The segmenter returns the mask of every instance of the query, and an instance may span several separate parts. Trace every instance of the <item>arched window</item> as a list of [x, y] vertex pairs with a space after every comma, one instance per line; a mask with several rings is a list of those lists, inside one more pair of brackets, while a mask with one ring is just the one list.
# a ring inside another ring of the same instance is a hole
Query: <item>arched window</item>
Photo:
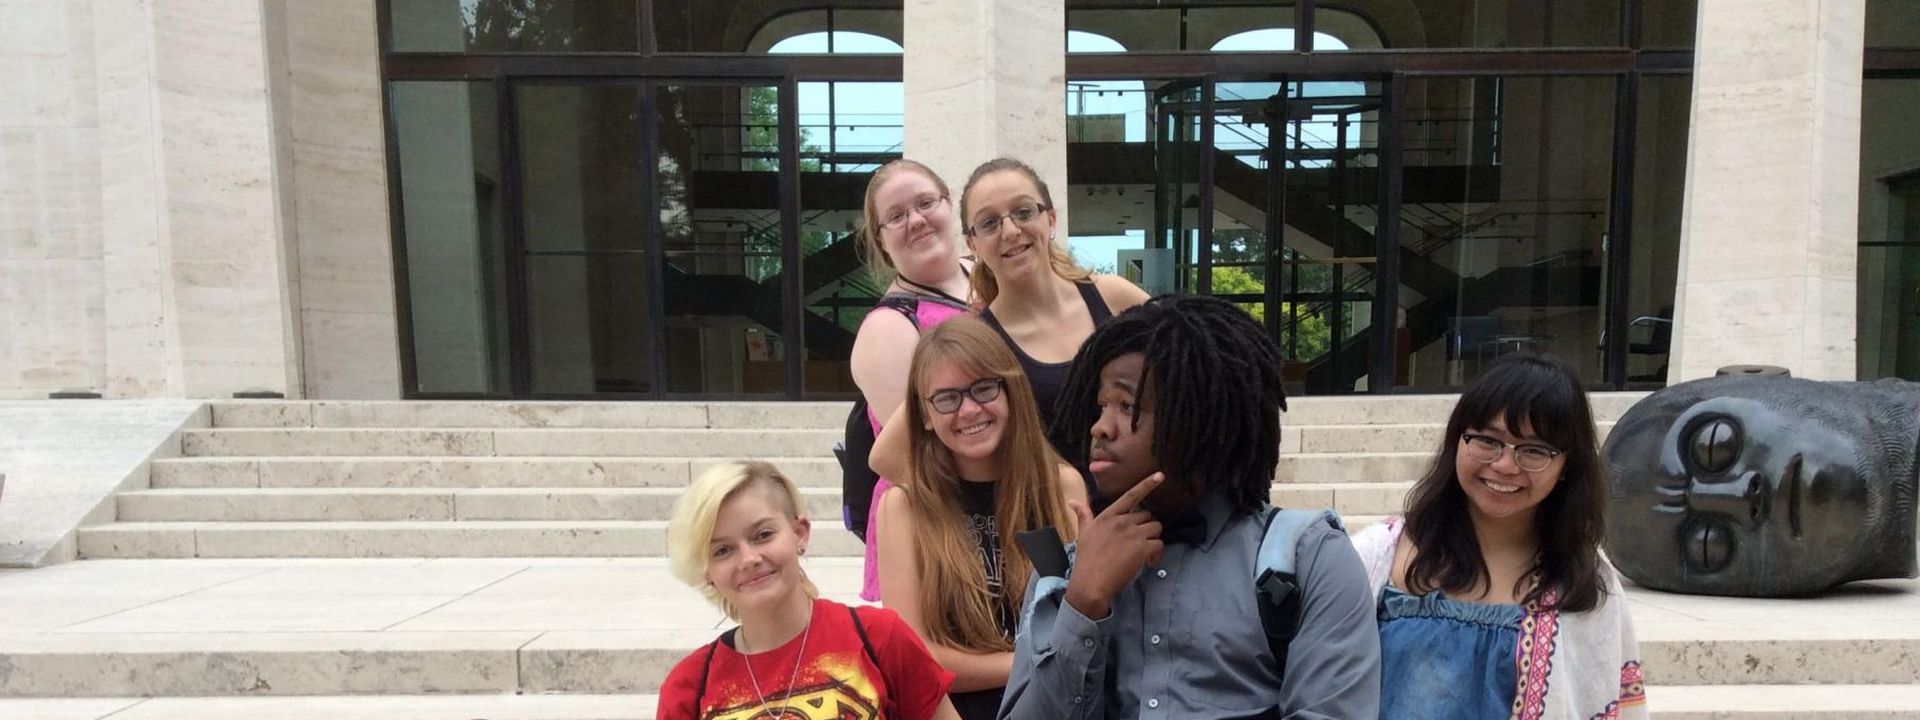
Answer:
[[[1290, 28], [1267, 28], [1239, 32], [1222, 39], [1208, 49], [1213, 52], [1282, 52], [1295, 50], [1295, 31]], [[1325, 33], [1316, 32], [1314, 36], [1314, 51], [1334, 51], [1347, 49], [1348, 45], [1340, 39]]]
[[777, 41], [767, 50], [768, 54], [885, 54], [899, 55], [905, 51], [901, 45], [888, 38], [866, 33], [850, 31], [818, 31], [793, 36]]
[[[1068, 142], [1094, 141], [1144, 142], [1146, 138], [1146, 110], [1148, 102], [1144, 82], [1136, 80], [1102, 80], [1098, 81], [1069, 81], [1067, 92]], [[1127, 49], [1119, 42], [1103, 35], [1070, 29], [1067, 34], [1067, 50], [1068, 54], [1089, 53], [1124, 53]]]

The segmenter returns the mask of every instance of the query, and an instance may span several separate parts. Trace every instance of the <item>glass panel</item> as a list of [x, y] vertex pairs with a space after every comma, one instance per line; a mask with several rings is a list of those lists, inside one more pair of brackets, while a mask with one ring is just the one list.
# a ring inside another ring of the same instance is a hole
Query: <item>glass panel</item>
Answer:
[[[735, 53], [800, 52], [821, 54], [898, 53], [903, 37], [902, 2], [864, 2], [860, 8], [818, 7], [797, 11], [784, 9], [781, 4], [747, 2], [743, 0], [653, 0], [655, 36], [660, 53]], [[822, 46], [807, 50], [777, 49], [784, 40], [819, 34]], [[824, 42], [829, 31], [834, 33], [834, 46], [828, 49]]]
[[1664, 386], [1671, 348], [1673, 311], [1678, 268], [1690, 106], [1691, 76], [1642, 76], [1637, 107], [1630, 261], [1628, 286], [1627, 381], [1642, 387]]
[[866, 186], [871, 173], [884, 163], [900, 156], [903, 138], [904, 91], [900, 83], [814, 82], [798, 84], [801, 145], [801, 194], [802, 292], [808, 307], [804, 316], [805, 390], [810, 394], [857, 394], [847, 363], [855, 334], [866, 313], [885, 288], [885, 279], [873, 277], [861, 263], [856, 249]]
[[[1384, 47], [1397, 49], [1466, 48], [1616, 47], [1624, 45], [1620, 20], [1622, 0], [1456, 0], [1421, 4], [1420, 12], [1380, 10], [1373, 13], [1321, 10], [1316, 13], [1316, 27], [1325, 32], [1346, 32], [1357, 29], [1353, 19], [1327, 17], [1329, 11], [1358, 16], [1358, 20], [1378, 29]], [[1348, 45], [1361, 47], [1357, 39]]]
[[1690, 48], [1694, 46], [1698, 9], [1698, 0], [1641, 0], [1639, 7], [1641, 35], [1640, 44], [1646, 48]]
[[636, 28], [638, 3], [628, 0], [435, 0], [390, 0], [387, 4], [393, 51], [468, 53], [524, 52], [561, 53], [569, 52], [638, 51]]
[[[1295, 47], [1294, 29], [1297, 24], [1297, 10], [1291, 5], [1264, 5], [1245, 7], [1192, 8], [1186, 11], [1185, 39], [1187, 48], [1192, 50], [1243, 51], [1292, 51]], [[1222, 41], [1230, 38], [1234, 41], [1223, 45]]]
[[[1099, 273], [1122, 274], [1140, 284], [1148, 271], [1165, 273], [1160, 292], [1172, 292], [1171, 257], [1151, 264], [1146, 253], [1154, 219], [1155, 157], [1149, 134], [1155, 96], [1141, 80], [1069, 81], [1066, 96], [1070, 203], [1068, 247], [1079, 265]], [[1186, 82], [1184, 96], [1192, 96], [1198, 86]], [[1154, 82], [1155, 88], [1169, 84]]]
[[390, 90], [398, 156], [412, 345], [416, 384], [410, 391], [422, 393], [497, 393], [509, 390], [503, 220], [495, 88], [491, 82], [393, 82]]
[[657, 178], [664, 266], [668, 391], [678, 393], [784, 393], [786, 339], [782, 336], [781, 243], [777, 117], [778, 89], [772, 86], [661, 86], [656, 89], [658, 124]]
[[1183, 50], [1181, 9], [1175, 8], [1139, 9], [1119, 9], [1101, 8], [1079, 9], [1068, 7], [1065, 23], [1069, 31], [1069, 52], [1121, 52], [1107, 47], [1073, 48], [1073, 33], [1086, 33], [1108, 39], [1130, 52], [1167, 52]]
[[1893, 377], [1920, 381], [1920, 169], [1920, 136], [1911, 131], [1911, 119], [1920, 113], [1920, 79], [1874, 79], [1865, 82], [1862, 99], [1862, 144], [1858, 315], [1858, 360], [1861, 379]]
[[1405, 384], [1425, 389], [1461, 386], [1494, 356], [1522, 348], [1558, 354], [1588, 380], [1600, 379], [1601, 271], [1610, 184], [1615, 77], [1416, 79], [1408, 83], [1408, 109], [1401, 121], [1405, 145], [1404, 167], [1401, 302], [1412, 359]]
[[1867, 0], [1866, 47], [1920, 47], [1920, 4], [1909, 0]]
[[1284, 124], [1270, 130], [1274, 142], [1283, 144], [1287, 159], [1284, 189], [1285, 248], [1276, 265], [1278, 292], [1268, 299], [1292, 378], [1312, 394], [1366, 391], [1371, 364], [1372, 306], [1376, 283], [1378, 203], [1382, 193], [1379, 147], [1380, 83], [1320, 82], [1290, 84]]
[[653, 390], [653, 351], [647, 313], [644, 184], [642, 113], [643, 93], [633, 85], [538, 85], [519, 88], [517, 98], [521, 181], [526, 252], [531, 390], [537, 394], [642, 393]]

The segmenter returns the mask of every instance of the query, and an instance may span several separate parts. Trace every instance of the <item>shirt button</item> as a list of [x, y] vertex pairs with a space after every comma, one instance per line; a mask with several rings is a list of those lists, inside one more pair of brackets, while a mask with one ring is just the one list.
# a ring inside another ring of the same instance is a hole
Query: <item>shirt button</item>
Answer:
[[1083, 639], [1083, 646], [1087, 648], [1093, 648], [1096, 642], [1092, 639]]
[[1157, 708], [1159, 705], [1158, 699], [1150, 698], [1147, 702], [1147, 706], [1150, 708]]
[[1072, 704], [1080, 704], [1084, 702], [1084, 696], [1076, 695], [1071, 700]]
[[1156, 572], [1156, 577], [1162, 579], [1166, 578], [1168, 574], [1165, 569], [1161, 569]]
[[1150, 637], [1150, 643], [1154, 645], [1159, 645], [1161, 642], [1161, 635], [1155, 634]]

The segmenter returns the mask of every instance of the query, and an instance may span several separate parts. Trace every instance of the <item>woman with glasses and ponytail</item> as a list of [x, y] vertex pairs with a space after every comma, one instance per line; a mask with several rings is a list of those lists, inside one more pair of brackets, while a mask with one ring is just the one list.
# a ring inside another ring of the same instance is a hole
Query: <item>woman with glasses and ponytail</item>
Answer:
[[1647, 718], [1639, 657], [1625, 597], [1616, 573], [1600, 554], [1608, 486], [1589, 403], [1578, 377], [1558, 360], [1517, 353], [1497, 359], [1463, 394], [1451, 414], [1440, 448], [1426, 473], [1408, 492], [1405, 514], [1356, 534], [1353, 541], [1377, 595], [1382, 667], [1381, 717], [1410, 719], [1475, 717], [1552, 718]]
[[1079, 475], [1063, 467], [1043, 434], [1033, 392], [1012, 352], [986, 323], [970, 317], [954, 319], [926, 333], [913, 354], [903, 412], [897, 424], [909, 432], [909, 467], [877, 501], [877, 548], [882, 602], [920, 635], [937, 661], [954, 675], [951, 698], [962, 718], [994, 718], [1013, 666], [1014, 632], [1033, 566], [1015, 543], [1018, 533], [1052, 526], [1071, 542], [1074, 532], [1068, 501], [1086, 503], [1086, 493]]

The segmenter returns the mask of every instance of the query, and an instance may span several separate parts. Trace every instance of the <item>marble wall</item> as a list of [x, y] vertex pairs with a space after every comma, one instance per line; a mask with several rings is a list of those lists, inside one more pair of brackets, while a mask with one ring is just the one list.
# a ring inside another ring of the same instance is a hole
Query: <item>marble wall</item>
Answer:
[[1758, 363], [1788, 367], [1798, 376], [1824, 380], [1853, 379], [1855, 371], [1855, 275], [1864, 13], [1862, 3], [1813, 0], [1701, 0], [1676, 314], [1677, 330], [1669, 383], [1709, 376], [1722, 365]]
[[333, 3], [244, 0], [7, 0], [0, 7], [0, 94], [14, 100], [0, 105], [0, 328], [0, 397], [39, 397], [58, 389], [90, 389], [112, 397], [216, 397], [258, 387], [292, 396], [394, 397], [398, 392], [373, 0]]
[[1012, 156], [1029, 163], [1048, 184], [1058, 205], [1058, 227], [1067, 228], [1065, 84], [1065, 3], [1015, 0], [905, 0], [905, 47], [913, 49], [903, 59], [905, 103], [905, 155], [931, 167], [958, 192], [975, 166], [996, 156]]

